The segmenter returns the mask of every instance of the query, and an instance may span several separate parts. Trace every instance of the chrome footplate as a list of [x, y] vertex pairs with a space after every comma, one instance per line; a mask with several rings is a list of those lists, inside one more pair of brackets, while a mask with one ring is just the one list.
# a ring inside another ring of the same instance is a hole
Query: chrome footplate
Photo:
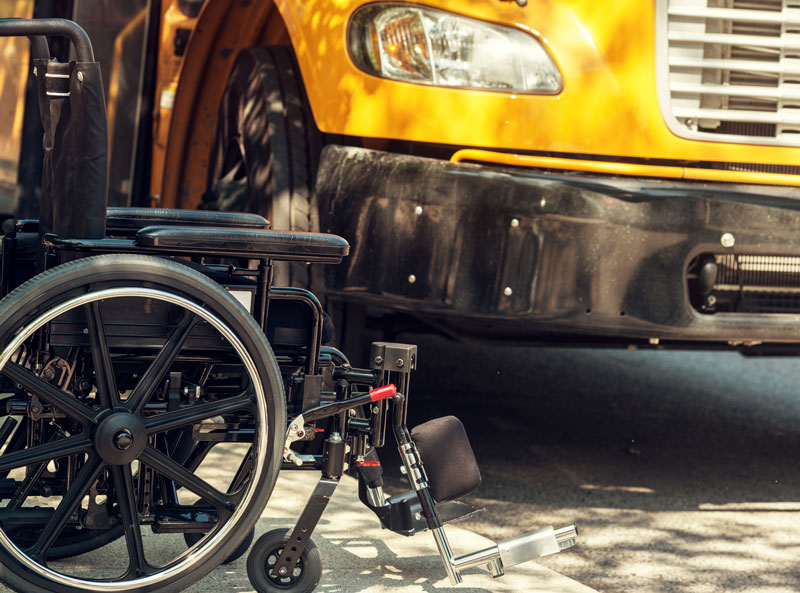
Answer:
[[457, 557], [453, 556], [443, 528], [432, 530], [451, 584], [455, 585], [462, 582], [461, 571], [474, 567], [481, 567], [486, 569], [495, 577], [503, 576], [505, 569], [540, 557], [556, 553], [574, 546], [578, 531], [574, 524], [557, 529], [549, 527], [506, 540], [480, 551]]
[[577, 535], [577, 527], [573, 524], [556, 530], [552, 526], [500, 542], [497, 546], [503, 567], [510, 567], [540, 557], [556, 553], [574, 546]]

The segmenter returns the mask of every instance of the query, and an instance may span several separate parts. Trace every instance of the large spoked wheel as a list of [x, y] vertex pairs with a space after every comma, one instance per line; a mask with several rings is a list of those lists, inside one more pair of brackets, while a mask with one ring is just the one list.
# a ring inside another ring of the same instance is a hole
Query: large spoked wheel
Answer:
[[[269, 218], [274, 229], [310, 232], [319, 231], [318, 213], [312, 191], [323, 139], [314, 121], [296, 61], [291, 48], [279, 46], [248, 48], [239, 55], [230, 75], [220, 106], [216, 132], [210, 156], [209, 191], [204, 198], [213, 200], [206, 205], [215, 209], [257, 213]], [[275, 281], [277, 285], [307, 288], [319, 295], [322, 285], [315, 268], [301, 262], [275, 262]]]
[[277, 593], [281, 592], [304, 593], [311, 593], [316, 587], [319, 582], [322, 572], [322, 564], [320, 552], [313, 541], [309, 540], [294, 569], [291, 574], [281, 575], [275, 573], [274, 568], [283, 552], [284, 546], [291, 545], [288, 541], [290, 534], [288, 529], [276, 529], [263, 534], [255, 543], [248, 557], [247, 566], [248, 577], [252, 585], [258, 593]]
[[[48, 560], [59, 560], [82, 555], [102, 547], [120, 538], [124, 532], [121, 525], [116, 525], [104, 530], [94, 530], [90, 531], [73, 527], [66, 527], [61, 533], [48, 552], [47, 556]], [[40, 531], [35, 528], [33, 531], [17, 530], [12, 531], [12, 540], [18, 547], [26, 548], [34, 544]]]
[[[187, 266], [162, 259], [128, 255], [109, 255], [76, 260], [35, 277], [0, 302], [0, 409], [7, 413], [0, 423], [0, 548], [1, 576], [12, 588], [29, 593], [86, 591], [124, 593], [183, 590], [230, 556], [253, 527], [271, 494], [280, 466], [285, 419], [284, 396], [279, 370], [266, 338], [248, 312], [221, 287]], [[96, 542], [117, 537], [120, 527], [123, 537], [96, 552], [61, 562], [54, 550], [81, 532]], [[187, 551], [181, 536], [186, 530], [205, 531], [203, 537]]]
[[[255, 528], [251, 528], [237, 548], [221, 563], [224, 564], [229, 564], [236, 561], [248, 551], [255, 537]], [[184, 534], [184, 540], [187, 546], [191, 547], [198, 543], [203, 538], [204, 534], [202, 533], [192, 533], [188, 532]], [[206, 504], [204, 500], [199, 500], [194, 504], [197, 506], [202, 506]]]

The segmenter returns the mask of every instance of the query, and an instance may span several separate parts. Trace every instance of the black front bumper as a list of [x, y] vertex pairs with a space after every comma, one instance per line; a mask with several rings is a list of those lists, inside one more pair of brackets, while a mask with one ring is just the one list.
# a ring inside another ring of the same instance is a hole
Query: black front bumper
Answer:
[[[323, 152], [316, 190], [322, 230], [342, 235], [351, 243], [351, 257], [327, 271], [331, 297], [413, 313], [462, 338], [528, 342], [694, 344], [800, 343], [800, 312], [784, 314], [701, 313], [690, 301], [686, 275], [691, 262], [702, 254], [731, 253], [800, 256], [800, 193], [780, 188], [715, 185], [513, 171], [331, 145]], [[727, 232], [735, 238], [734, 247], [722, 247], [721, 238]]]

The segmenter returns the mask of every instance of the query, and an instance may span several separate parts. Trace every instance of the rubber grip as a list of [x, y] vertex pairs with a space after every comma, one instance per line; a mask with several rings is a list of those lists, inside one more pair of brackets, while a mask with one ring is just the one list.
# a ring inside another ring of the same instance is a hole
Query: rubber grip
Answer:
[[369, 392], [371, 401], [374, 402], [384, 399], [390, 398], [395, 396], [397, 392], [396, 386], [393, 384], [388, 384], [388, 385], [380, 387], [373, 389]]

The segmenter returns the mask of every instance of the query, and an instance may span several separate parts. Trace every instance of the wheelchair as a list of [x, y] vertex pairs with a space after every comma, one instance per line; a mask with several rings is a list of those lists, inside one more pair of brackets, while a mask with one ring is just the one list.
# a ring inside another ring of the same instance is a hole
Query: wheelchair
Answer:
[[[274, 231], [263, 217], [248, 214], [106, 207], [106, 124], [99, 70], [87, 34], [71, 21], [0, 19], [0, 35], [30, 37], [44, 130], [45, 157], [41, 215], [38, 220], [9, 220], [3, 223], [0, 330], [0, 577], [12, 589], [23, 592], [143, 592], [184, 590], [220, 564], [246, 554], [254, 537], [254, 527], [271, 494], [280, 470], [317, 471], [321, 476], [295, 526], [261, 535], [251, 547], [247, 561], [248, 576], [257, 592], [311, 592], [319, 582], [323, 564], [310, 537], [343, 474], [357, 477], [360, 499], [386, 529], [405, 535], [431, 530], [451, 582], [460, 583], [462, 570], [480, 565], [498, 577], [509, 566], [573, 546], [577, 532], [574, 525], [539, 530], [464, 556], [453, 557], [443, 525], [475, 510], [455, 500], [478, 487], [480, 474], [462, 424], [451, 415], [408, 430], [406, 423], [410, 376], [418, 361], [414, 345], [382, 342], [371, 344], [370, 368], [354, 368], [342, 352], [325, 344], [330, 332], [320, 301], [307, 290], [271, 285], [275, 260], [336, 264], [348, 254], [348, 243], [335, 235]], [[377, 452], [388, 436], [395, 439], [411, 491], [387, 498]], [[66, 561], [120, 539], [127, 551], [100, 572]], [[50, 59], [46, 35], [67, 36], [78, 59], [66, 65]]]

